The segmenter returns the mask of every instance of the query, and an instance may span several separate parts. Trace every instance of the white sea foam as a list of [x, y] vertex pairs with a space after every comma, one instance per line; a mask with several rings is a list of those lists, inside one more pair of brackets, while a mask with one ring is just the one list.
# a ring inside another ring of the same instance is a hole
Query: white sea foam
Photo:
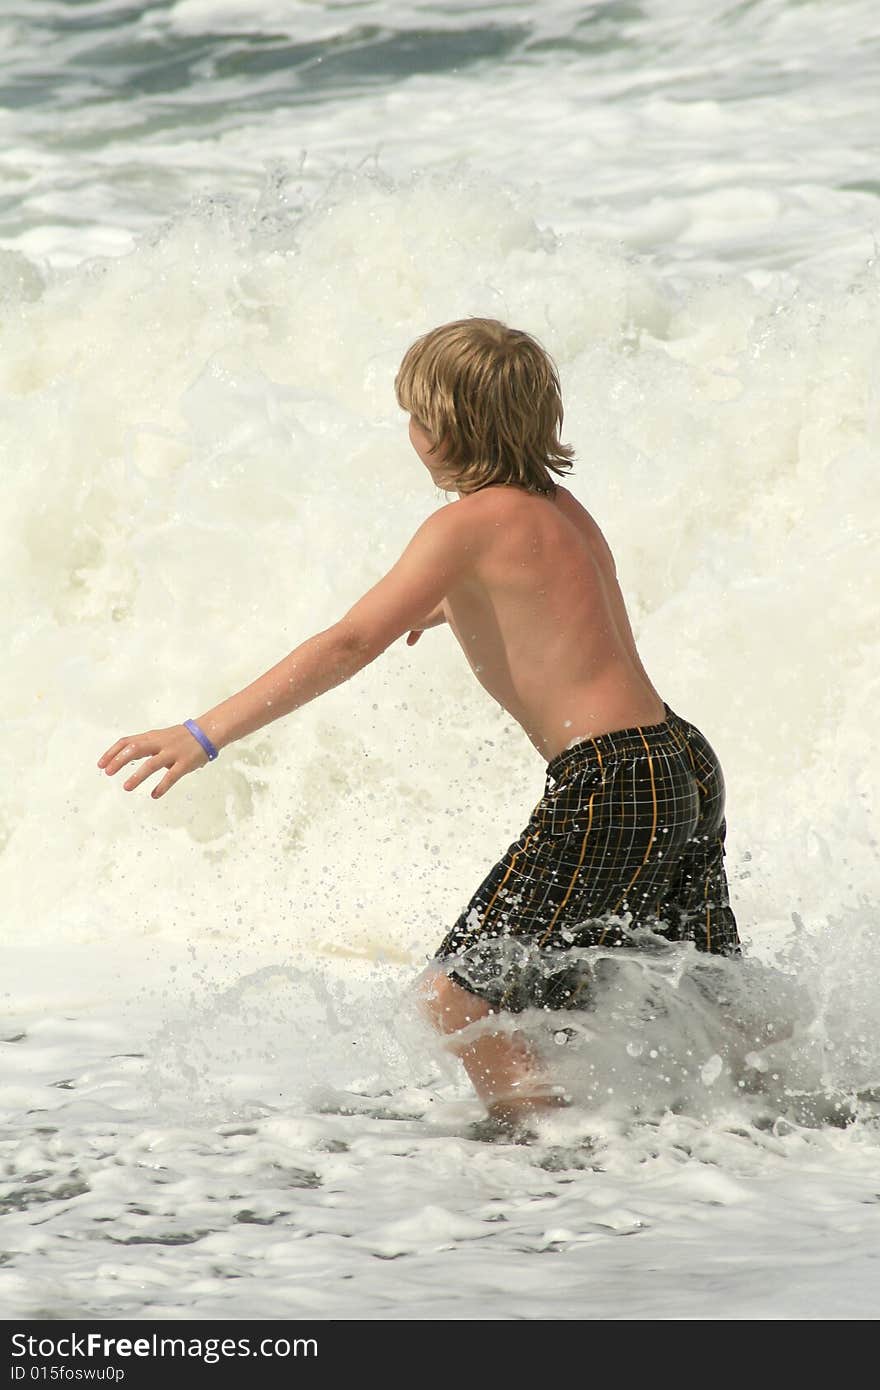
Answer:
[[[17, 661], [6, 708], [16, 727], [0, 797], [17, 925], [36, 875], [87, 935], [148, 930], [172, 937], [229, 931], [244, 912], [253, 935], [419, 954], [507, 835], [515, 834], [539, 777], [540, 761], [470, 679], [448, 632], [435, 632], [415, 651], [403, 648], [290, 721], [245, 741], [160, 806], [80, 781], [97, 752], [129, 727], [174, 722], [242, 685], [304, 637], [335, 620], [393, 561], [419, 520], [437, 501], [407, 446], [391, 384], [403, 348], [423, 326], [469, 312], [492, 313], [535, 331], [559, 359], [568, 406], [567, 431], [581, 458], [572, 488], [598, 515], [615, 549], [649, 671], [671, 705], [709, 730], [729, 775], [732, 862], [745, 921], [786, 927], [794, 910], [818, 925], [876, 884], [872, 766], [864, 744], [876, 661], [877, 604], [868, 520], [876, 497], [876, 272], [869, 266], [854, 285], [777, 296], [731, 277], [675, 297], [649, 268], [589, 239], [540, 233], [519, 203], [488, 187], [424, 177], [397, 188], [361, 175], [298, 220], [208, 205], [128, 257], [55, 278], [39, 299], [7, 299], [0, 385], [5, 393], [7, 641]], [[57, 900], [47, 895], [45, 914], [26, 909], [32, 931], [58, 932]], [[131, 924], [118, 923], [120, 872], [131, 895]], [[225, 866], [234, 863], [242, 902], [232, 911]], [[334, 882], [357, 884], [356, 897], [335, 906]], [[48, 865], [43, 836], [48, 813], [56, 828]], [[158, 856], [168, 885], [154, 904]]]

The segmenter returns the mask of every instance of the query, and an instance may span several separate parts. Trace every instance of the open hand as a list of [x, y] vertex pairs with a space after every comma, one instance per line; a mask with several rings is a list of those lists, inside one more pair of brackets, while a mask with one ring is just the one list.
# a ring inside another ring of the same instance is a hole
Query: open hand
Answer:
[[413, 646], [419, 639], [425, 630], [441, 625], [447, 622], [446, 612], [444, 603], [440, 602], [427, 616], [423, 618], [421, 628], [410, 630], [406, 640], [407, 646]]
[[132, 791], [157, 770], [167, 768], [166, 774], [150, 793], [153, 798], [159, 798], [186, 774], [206, 764], [208, 760], [207, 754], [190, 732], [181, 724], [164, 729], [147, 732], [117, 740], [99, 759], [97, 766], [111, 776], [132, 762], [145, 759], [142, 765], [124, 784], [125, 791]]

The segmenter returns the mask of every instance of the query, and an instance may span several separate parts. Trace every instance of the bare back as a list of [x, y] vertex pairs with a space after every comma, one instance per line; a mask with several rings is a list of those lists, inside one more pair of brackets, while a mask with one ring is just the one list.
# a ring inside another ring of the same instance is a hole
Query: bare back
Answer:
[[445, 616], [481, 685], [517, 720], [541, 755], [549, 761], [576, 738], [664, 721], [665, 709], [638, 656], [610, 550], [593, 518], [567, 490], [559, 486], [552, 500], [513, 487], [495, 486], [465, 497], [452, 506], [481, 510], [473, 563], [448, 590], [443, 605]]

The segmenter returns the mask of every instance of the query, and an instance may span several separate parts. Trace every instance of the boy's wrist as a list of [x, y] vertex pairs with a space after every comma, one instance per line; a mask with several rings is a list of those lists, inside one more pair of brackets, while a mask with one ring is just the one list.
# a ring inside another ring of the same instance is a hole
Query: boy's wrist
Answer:
[[[218, 755], [234, 738], [230, 737], [222, 719], [210, 713], [205, 713], [184, 722], [184, 727], [188, 728], [190, 723], [196, 725], [211, 744]], [[193, 730], [189, 728], [189, 732], [200, 742]]]
[[203, 749], [210, 761], [215, 760], [219, 755], [219, 749], [213, 740], [209, 737], [204, 728], [198, 721], [191, 719], [186, 719], [183, 725]]

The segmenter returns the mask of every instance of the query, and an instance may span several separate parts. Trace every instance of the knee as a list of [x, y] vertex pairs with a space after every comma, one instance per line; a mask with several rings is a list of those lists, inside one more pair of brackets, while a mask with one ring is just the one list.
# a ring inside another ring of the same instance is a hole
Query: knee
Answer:
[[455, 1003], [451, 992], [455, 987], [446, 974], [440, 969], [432, 968], [420, 979], [416, 987], [416, 999], [419, 1010], [423, 1017], [439, 1031], [444, 1032], [452, 1031], [448, 1025], [450, 1014], [450, 1005]]
[[416, 997], [419, 1010], [438, 1032], [447, 1034], [456, 1032], [485, 1017], [493, 1011], [487, 1003], [456, 984], [442, 970], [434, 968], [421, 978], [416, 987]]

